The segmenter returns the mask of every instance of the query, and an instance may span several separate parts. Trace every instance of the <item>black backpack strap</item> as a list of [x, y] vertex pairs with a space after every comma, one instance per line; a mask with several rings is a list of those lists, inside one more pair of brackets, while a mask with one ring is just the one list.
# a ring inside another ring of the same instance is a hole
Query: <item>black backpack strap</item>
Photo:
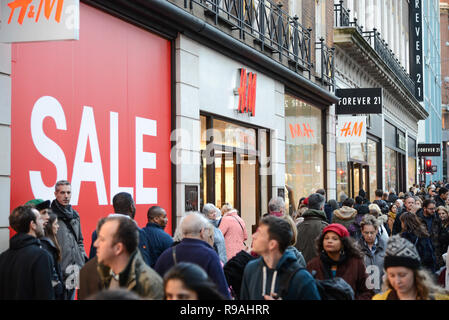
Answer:
[[303, 269], [300, 265], [296, 265], [292, 267], [287, 269], [283, 276], [282, 276], [278, 292], [281, 298], [284, 299], [287, 297], [291, 281], [295, 274], [301, 269]]

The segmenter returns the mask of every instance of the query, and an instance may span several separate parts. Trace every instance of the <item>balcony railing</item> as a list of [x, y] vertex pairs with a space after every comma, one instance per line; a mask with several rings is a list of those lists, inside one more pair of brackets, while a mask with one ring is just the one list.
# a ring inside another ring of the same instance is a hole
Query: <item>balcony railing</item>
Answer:
[[334, 48], [331, 48], [324, 43], [324, 39], [322, 38], [319, 40], [321, 41], [316, 43], [316, 71], [320, 76], [322, 84], [325, 84], [332, 88], [334, 87]]
[[373, 31], [369, 31], [363, 32], [363, 36], [367, 41], [371, 45], [386, 64], [396, 75], [413, 95], [415, 91], [415, 84], [405, 69], [395, 55], [392, 50], [388, 48], [388, 44], [382, 39], [379, 32], [374, 28]]
[[252, 38], [255, 44], [260, 45], [262, 51], [268, 51], [277, 55], [278, 59], [281, 63], [287, 59], [287, 62], [294, 67], [296, 71], [303, 70], [309, 72], [309, 79], [312, 67], [311, 58], [311, 29], [304, 28], [298, 21], [298, 17], [292, 17], [282, 10], [282, 4], [276, 4], [269, 0], [184, 0], [184, 8], [191, 11], [195, 6], [200, 6], [205, 10], [205, 14], [213, 19], [216, 24], [220, 23], [229, 26], [231, 30], [238, 30], [240, 40], [244, 40], [248, 37]]
[[400, 80], [413, 96], [415, 91], [415, 84], [405, 69], [395, 55], [392, 50], [388, 48], [388, 44], [382, 39], [379, 32], [375, 28], [371, 31], [363, 31], [363, 27], [357, 24], [357, 19], [354, 17], [354, 22], [350, 22], [349, 11], [343, 7], [343, 0], [338, 4], [334, 4], [335, 27], [355, 27], [357, 31], [371, 46], [391, 70]]

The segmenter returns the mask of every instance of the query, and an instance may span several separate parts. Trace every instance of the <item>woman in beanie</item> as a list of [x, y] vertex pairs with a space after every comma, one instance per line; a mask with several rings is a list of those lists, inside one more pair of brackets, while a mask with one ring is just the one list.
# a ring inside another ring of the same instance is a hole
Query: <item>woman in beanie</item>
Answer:
[[307, 270], [312, 273], [316, 271], [315, 279], [322, 280], [337, 277], [341, 277], [354, 289], [355, 299], [362, 300], [371, 299], [374, 293], [366, 287], [367, 276], [363, 258], [363, 253], [359, 250], [354, 241], [350, 236], [348, 231], [342, 224], [333, 223], [324, 228], [320, 237], [318, 238], [316, 243], [319, 255], [311, 260], [307, 265]]
[[386, 273], [384, 284], [384, 292], [374, 296], [372, 300], [449, 300], [448, 292], [435, 284], [431, 275], [428, 271], [422, 269], [420, 257], [414, 245], [408, 240], [397, 235], [390, 237], [387, 245], [386, 254], [384, 261], [384, 266]]

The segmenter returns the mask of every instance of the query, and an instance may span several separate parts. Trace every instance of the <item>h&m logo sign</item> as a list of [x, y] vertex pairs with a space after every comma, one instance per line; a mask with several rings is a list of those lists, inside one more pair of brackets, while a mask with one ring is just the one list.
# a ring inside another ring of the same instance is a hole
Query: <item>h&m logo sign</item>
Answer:
[[238, 94], [238, 107], [237, 109], [239, 113], [248, 113], [252, 116], [255, 116], [256, 89], [257, 78], [256, 74], [251, 72], [247, 72], [246, 68], [239, 69], [240, 73], [240, 84], [237, 90]]

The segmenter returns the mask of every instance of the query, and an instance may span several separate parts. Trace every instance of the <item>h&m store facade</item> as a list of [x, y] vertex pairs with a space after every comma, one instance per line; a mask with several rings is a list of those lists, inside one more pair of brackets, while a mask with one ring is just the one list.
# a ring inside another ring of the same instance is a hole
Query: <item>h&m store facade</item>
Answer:
[[189, 29], [179, 20], [190, 15], [167, 1], [146, 3], [146, 7], [129, 7], [125, 4], [112, 4], [107, 1], [84, 1], [80, 5], [80, 40], [11, 44], [11, 85], [10, 184], [2, 187], [10, 196], [9, 208], [2, 213], [0, 229], [0, 251], [7, 249], [9, 234], [7, 218], [12, 209], [34, 198], [54, 199], [54, 186], [57, 180], [66, 179], [72, 182], [72, 205], [80, 213], [85, 246], [90, 247], [90, 234], [95, 229], [98, 219], [113, 212], [112, 197], [122, 191], [132, 193], [136, 203], [136, 220], [140, 226], [146, 225], [146, 212], [151, 205], [159, 205], [166, 209], [169, 221], [166, 231], [173, 234], [179, 219], [186, 210], [201, 210], [204, 203], [211, 202], [218, 206], [228, 202], [239, 210], [251, 234], [261, 215], [266, 212], [269, 198], [279, 195], [287, 198], [285, 184], [292, 188], [295, 201], [319, 188], [326, 187], [335, 194], [335, 181], [327, 181], [335, 174], [334, 147], [328, 147], [330, 117], [329, 106], [338, 100], [325, 89], [281, 66], [263, 67], [268, 58], [248, 59], [255, 49], [234, 50], [231, 37], [225, 35], [221, 44], [211, 41], [213, 30], [206, 26], [210, 34], [202, 35]]

